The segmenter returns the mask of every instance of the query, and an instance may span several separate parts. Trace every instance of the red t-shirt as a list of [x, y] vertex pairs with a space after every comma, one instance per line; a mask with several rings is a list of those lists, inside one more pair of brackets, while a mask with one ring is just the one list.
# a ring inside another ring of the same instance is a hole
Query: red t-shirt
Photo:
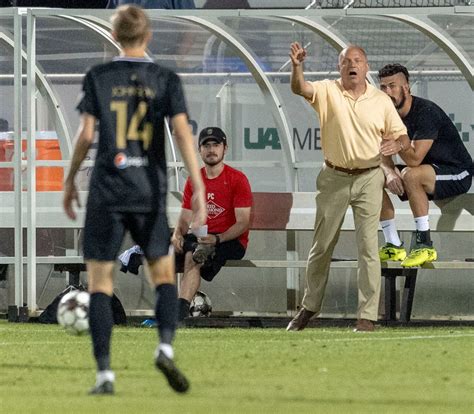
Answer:
[[[218, 177], [208, 180], [204, 166], [201, 170], [202, 177], [205, 184], [207, 208], [208, 213], [207, 218], [208, 232], [213, 234], [222, 233], [232, 226], [236, 221], [234, 208], [240, 208], [251, 207], [252, 203], [252, 195], [250, 185], [246, 176], [241, 172], [225, 164], [224, 169]], [[185, 184], [182, 207], [186, 209], [191, 209], [192, 187], [189, 177]], [[248, 243], [248, 236], [249, 232], [248, 230], [238, 237], [239, 242], [246, 248]]]

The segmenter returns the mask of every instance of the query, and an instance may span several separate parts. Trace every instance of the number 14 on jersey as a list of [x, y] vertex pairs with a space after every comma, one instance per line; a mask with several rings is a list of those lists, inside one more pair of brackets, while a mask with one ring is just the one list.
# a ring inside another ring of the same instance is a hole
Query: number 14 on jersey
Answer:
[[142, 122], [148, 110], [148, 105], [145, 101], [140, 102], [129, 122], [127, 118], [128, 110], [128, 101], [112, 100], [110, 106], [110, 110], [116, 112], [116, 145], [118, 149], [125, 149], [127, 146], [127, 141], [142, 141], [144, 149], [147, 150], [153, 134], [153, 125], [149, 122]]

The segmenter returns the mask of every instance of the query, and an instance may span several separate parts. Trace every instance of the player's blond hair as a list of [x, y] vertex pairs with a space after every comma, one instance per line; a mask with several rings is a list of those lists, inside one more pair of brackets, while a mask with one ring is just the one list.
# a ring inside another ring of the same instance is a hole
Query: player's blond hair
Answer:
[[134, 47], [143, 44], [150, 30], [150, 22], [147, 15], [140, 7], [133, 5], [125, 5], [118, 8], [111, 18], [112, 29], [115, 34], [117, 40], [121, 45], [123, 47]]

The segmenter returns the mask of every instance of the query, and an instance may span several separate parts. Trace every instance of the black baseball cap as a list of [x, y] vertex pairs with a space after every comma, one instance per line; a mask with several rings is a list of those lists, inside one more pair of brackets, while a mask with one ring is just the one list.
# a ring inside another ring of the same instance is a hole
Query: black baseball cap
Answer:
[[223, 130], [218, 127], [207, 127], [203, 129], [202, 129], [199, 135], [198, 143], [199, 145], [200, 146], [204, 144], [209, 140], [213, 140], [218, 143], [222, 143], [227, 146], [227, 138]]

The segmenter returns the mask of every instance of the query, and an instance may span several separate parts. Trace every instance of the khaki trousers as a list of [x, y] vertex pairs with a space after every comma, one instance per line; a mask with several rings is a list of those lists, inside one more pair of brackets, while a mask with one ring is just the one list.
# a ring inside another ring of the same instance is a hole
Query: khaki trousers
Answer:
[[381, 274], [380, 262], [378, 252], [378, 230], [384, 180], [384, 174], [380, 168], [375, 169], [359, 175], [350, 175], [330, 168], [324, 165], [317, 179], [316, 210], [315, 228], [312, 247], [309, 254], [305, 280], [305, 291], [302, 304], [307, 310], [320, 314], [328, 278], [332, 254], [339, 237], [341, 227], [348, 207], [352, 207], [358, 253], [358, 307], [357, 318], [376, 321], [378, 316], [378, 309], [380, 296]]

